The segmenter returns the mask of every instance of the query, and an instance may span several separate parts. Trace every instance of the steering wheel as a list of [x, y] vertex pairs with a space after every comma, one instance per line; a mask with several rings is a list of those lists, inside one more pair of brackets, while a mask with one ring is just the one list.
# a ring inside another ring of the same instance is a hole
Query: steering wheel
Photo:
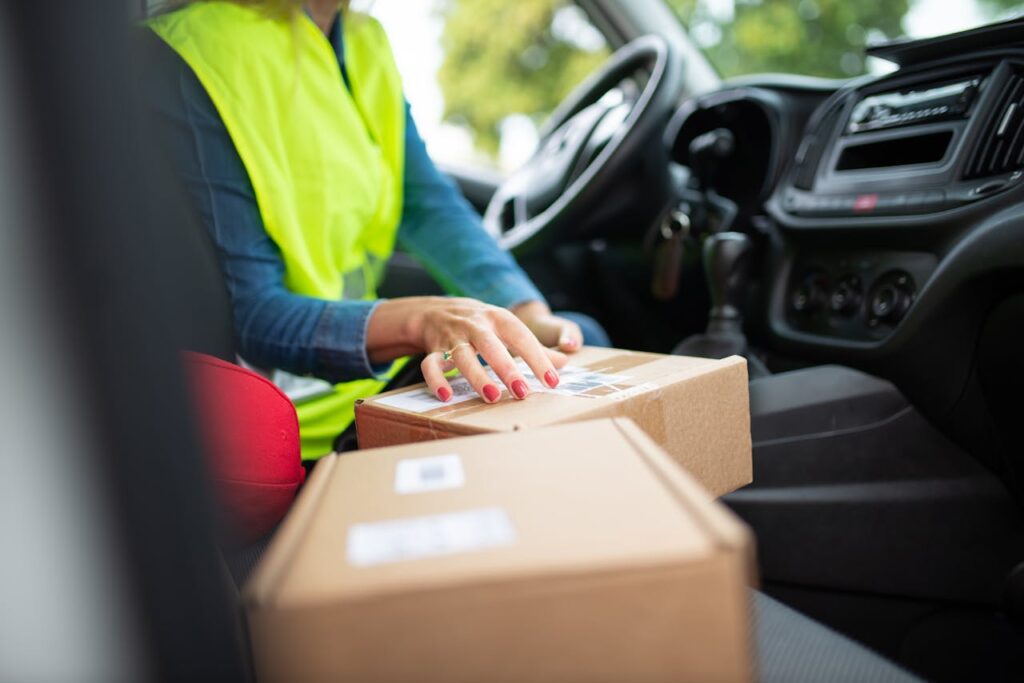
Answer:
[[[664, 38], [653, 34], [640, 37], [621, 47], [599, 69], [576, 88], [556, 109], [542, 128], [538, 148], [531, 158], [500, 185], [491, 200], [484, 215], [484, 226], [504, 248], [520, 254], [548, 244], [587, 237], [578, 226], [589, 211], [597, 207], [616, 181], [647, 148], [651, 140], [660, 140], [661, 130], [676, 103], [682, 70], [679, 61]], [[647, 76], [639, 87], [633, 84], [638, 73]]]

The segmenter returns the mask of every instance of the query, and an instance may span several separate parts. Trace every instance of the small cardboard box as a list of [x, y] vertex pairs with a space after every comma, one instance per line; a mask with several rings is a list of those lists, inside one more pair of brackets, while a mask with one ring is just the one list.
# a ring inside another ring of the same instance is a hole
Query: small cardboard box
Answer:
[[681, 469], [630, 420], [606, 419], [509, 434], [495, 434], [327, 456], [320, 462], [244, 590], [257, 678], [261, 681], [443, 682], [746, 681], [752, 678], [748, 583], [753, 577], [753, 547], [750, 531]]
[[491, 432], [512, 431], [603, 417], [630, 417], [716, 497], [752, 482], [751, 439], [746, 361], [738, 356], [717, 360], [588, 347], [571, 356], [571, 365], [560, 372], [561, 380], [555, 391], [543, 387], [524, 364], [520, 364], [532, 392], [524, 401], [513, 400], [506, 390], [498, 403], [487, 404], [478, 397], [463, 377], [451, 381], [455, 396], [447, 404], [437, 400], [423, 384], [384, 393], [357, 403], [355, 410], [358, 439], [362, 449]]

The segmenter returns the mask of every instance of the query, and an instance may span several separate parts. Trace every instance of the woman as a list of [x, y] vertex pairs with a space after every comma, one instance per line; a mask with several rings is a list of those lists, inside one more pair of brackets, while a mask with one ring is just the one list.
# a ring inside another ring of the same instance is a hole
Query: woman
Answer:
[[[486, 403], [500, 400], [502, 392], [478, 360], [481, 356], [515, 399], [524, 399], [531, 390], [512, 355], [520, 356], [535, 376], [552, 388], [558, 384], [558, 370], [584, 342], [581, 324], [589, 329], [587, 343], [607, 343], [599, 326], [582, 316], [554, 315], [522, 270], [482, 231], [478, 216], [433, 165], [409, 113], [389, 46], [378, 23], [367, 16], [340, 11], [337, 0], [305, 2], [197, 2], [151, 20], [150, 26], [178, 55], [163, 66], [155, 104], [173, 137], [171, 148], [215, 242], [231, 296], [240, 354], [252, 365], [330, 381], [335, 386], [297, 403], [304, 459], [329, 453], [336, 437], [352, 422], [354, 401], [380, 391], [406, 355], [425, 353], [421, 374], [441, 402], [453, 395], [444, 373], [456, 367]], [[445, 289], [464, 296], [377, 299], [376, 284], [396, 241], [419, 258]]]

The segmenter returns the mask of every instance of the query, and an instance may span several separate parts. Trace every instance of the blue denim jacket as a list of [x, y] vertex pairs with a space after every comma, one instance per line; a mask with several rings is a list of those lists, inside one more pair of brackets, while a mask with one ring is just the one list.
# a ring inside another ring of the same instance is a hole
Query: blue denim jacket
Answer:
[[[166, 50], [168, 63], [158, 68], [160, 83], [149, 85], [149, 99], [168, 137], [169, 149], [215, 243], [232, 302], [235, 330], [240, 354], [251, 364], [338, 382], [381, 375], [390, 365], [376, 366], [368, 361], [365, 338], [369, 318], [378, 301], [328, 301], [294, 294], [283, 285], [284, 266], [278, 247], [266, 233], [249, 177], [218, 112], [192, 70], [173, 51]], [[416, 128], [407, 104], [403, 214], [398, 233], [398, 245], [415, 256], [447, 291], [506, 307], [544, 298], [507, 252], [502, 251], [482, 228], [480, 218], [449, 179], [436, 169]], [[336, 22], [330, 36], [345, 77], [340, 25]]]

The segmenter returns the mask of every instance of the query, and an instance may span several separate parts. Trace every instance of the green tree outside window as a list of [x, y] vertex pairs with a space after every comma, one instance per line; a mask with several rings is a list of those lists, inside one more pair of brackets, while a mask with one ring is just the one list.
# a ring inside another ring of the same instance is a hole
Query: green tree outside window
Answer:
[[[512, 113], [528, 114], [538, 124], [580, 82], [610, 54], [606, 45], [587, 46], [557, 31], [557, 13], [569, 10], [579, 11], [570, 0], [434, 0], [444, 23], [442, 42], [445, 57], [438, 77], [445, 103], [444, 120], [469, 128], [478, 149], [493, 158], [499, 148], [501, 124]], [[678, 15], [691, 36], [723, 77], [760, 72], [778, 72], [843, 78], [866, 72], [863, 49], [869, 41], [903, 36], [903, 21], [914, 0], [664, 0]], [[1020, 6], [1019, 0], [973, 0], [991, 20]]]
[[438, 76], [445, 103], [444, 117], [447, 121], [468, 126], [473, 133], [476, 146], [492, 157], [496, 154], [500, 140], [500, 125], [512, 113], [526, 114], [539, 122], [552, 111], [566, 95], [610, 54], [604, 44], [589, 50], [557, 30], [556, 12], [567, 10], [580, 11], [568, 0], [440, 0], [437, 8], [445, 20], [442, 41], [445, 58]]

